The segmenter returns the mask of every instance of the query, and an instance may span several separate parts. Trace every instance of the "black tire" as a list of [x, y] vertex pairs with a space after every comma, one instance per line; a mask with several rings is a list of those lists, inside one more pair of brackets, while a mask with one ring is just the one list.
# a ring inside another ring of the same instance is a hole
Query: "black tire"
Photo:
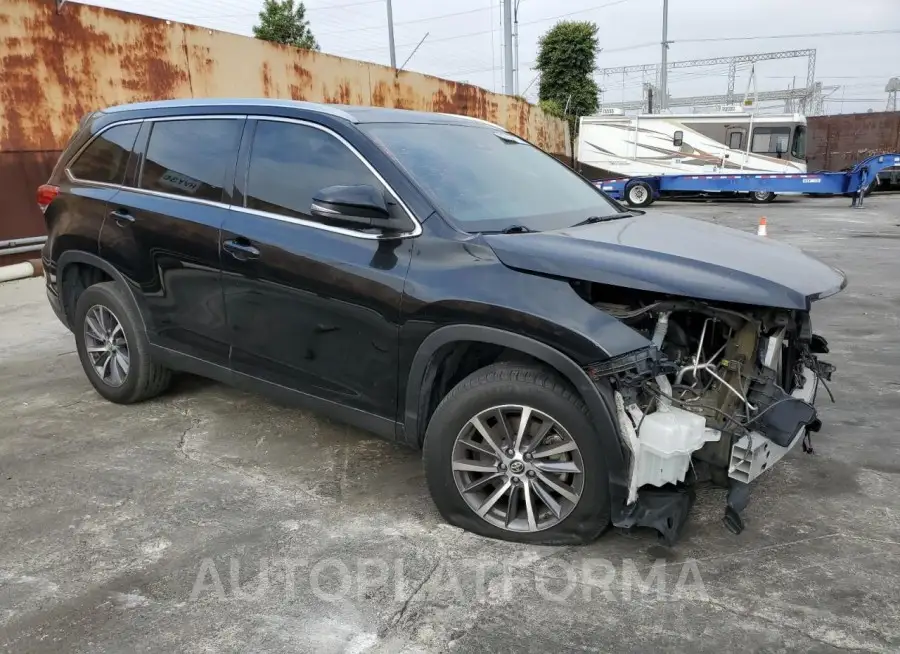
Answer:
[[[78, 354], [86, 375], [99, 394], [109, 401], [121, 404], [132, 404], [153, 398], [166, 390], [171, 382], [171, 371], [154, 363], [151, 358], [149, 345], [141, 318], [127, 294], [117, 282], [103, 282], [89, 287], [81, 293], [76, 304], [73, 328]], [[130, 363], [123, 383], [119, 386], [112, 386], [105, 382], [94, 368], [86, 348], [85, 323], [88, 312], [97, 305], [110, 311], [121, 325], [127, 341]]]
[[773, 201], [778, 196], [773, 192], [757, 191], [759, 192], [751, 192], [749, 196], [752, 202], [757, 203], [769, 203]]
[[[596, 539], [610, 525], [609, 481], [600, 441], [583, 400], [552, 370], [526, 364], [500, 363], [482, 368], [465, 378], [443, 399], [430, 420], [424, 441], [423, 456], [427, 484], [431, 495], [442, 516], [451, 524], [480, 535], [503, 540], [536, 544], [555, 545], [585, 544]], [[458, 490], [451, 466], [455, 441], [463, 428], [471, 418], [492, 407], [510, 404], [527, 405], [546, 414], [563, 427], [577, 444], [584, 467], [582, 495], [576, 505], [562, 521], [541, 531], [511, 531], [489, 523], [474, 512]]]
[[653, 203], [654, 199], [653, 189], [647, 182], [641, 181], [633, 181], [626, 185], [624, 193], [624, 199], [630, 206], [638, 208], [646, 207]]

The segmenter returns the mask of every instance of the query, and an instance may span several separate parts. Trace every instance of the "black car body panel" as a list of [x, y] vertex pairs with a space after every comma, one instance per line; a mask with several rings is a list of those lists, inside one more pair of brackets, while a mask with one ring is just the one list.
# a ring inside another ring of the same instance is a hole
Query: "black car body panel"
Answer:
[[[613, 512], [620, 515], [628, 495], [630, 454], [624, 449], [612, 390], [589, 376], [590, 366], [651, 348], [649, 333], [594, 305], [578, 291], [574, 281], [707, 301], [807, 311], [811, 301], [842, 289], [846, 281], [842, 273], [787, 246], [698, 221], [658, 213], [566, 228], [557, 214], [554, 228], [533, 233], [483, 233], [457, 220], [403, 162], [360, 128], [365, 123], [439, 124], [486, 130], [496, 137], [499, 127], [470, 118], [371, 108], [351, 108], [272, 100], [207, 100], [135, 104], [94, 113], [85, 118], [49, 180], [61, 193], [44, 212], [49, 236], [43, 253], [50, 301], [61, 320], [69, 326], [84, 267], [127, 287], [141, 316], [154, 357], [167, 367], [200, 374], [304, 406], [418, 448], [437, 400], [431, 394], [438, 369], [463, 345], [527, 357], [557, 371], [583, 398], [606, 450]], [[363, 183], [382, 186], [395, 230], [381, 231], [315, 222], [304, 207], [260, 203], [265, 185], [278, 180], [279, 157], [295, 150], [277, 146], [266, 156], [262, 134], [274, 124], [286, 124], [312, 134], [326, 134], [367, 180], [331, 180], [321, 186]], [[227, 138], [212, 139], [219, 148], [215, 178], [188, 172], [155, 141], [172, 121], [234, 125]], [[68, 168], [104, 131], [122, 124], [141, 125], [114, 181], [100, 182], [75, 178]], [[602, 192], [583, 181], [610, 212], [620, 210]], [[503, 137], [503, 147], [531, 147]]]
[[716, 225], [669, 214], [657, 213], [541, 233], [512, 235], [492, 234], [483, 237], [506, 265], [525, 271], [683, 297], [749, 305], [808, 310], [811, 301], [838, 292], [847, 283], [844, 274], [786, 244]]

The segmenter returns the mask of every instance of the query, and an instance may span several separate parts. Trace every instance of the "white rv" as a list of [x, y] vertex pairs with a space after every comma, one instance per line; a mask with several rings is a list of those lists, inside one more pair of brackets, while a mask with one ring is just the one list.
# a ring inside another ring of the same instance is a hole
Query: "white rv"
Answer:
[[703, 114], [652, 114], [628, 116], [616, 109], [605, 109], [600, 115], [582, 117], [575, 155], [584, 174], [589, 177], [611, 176], [642, 177], [699, 173], [806, 173], [806, 119], [802, 114], [757, 115], [736, 107], [726, 111]]

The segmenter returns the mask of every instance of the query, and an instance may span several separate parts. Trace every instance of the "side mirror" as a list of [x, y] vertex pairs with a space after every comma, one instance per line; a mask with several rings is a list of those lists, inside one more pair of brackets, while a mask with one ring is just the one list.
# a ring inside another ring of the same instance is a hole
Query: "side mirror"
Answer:
[[395, 227], [382, 192], [370, 185], [353, 185], [351, 186], [332, 186], [324, 188], [314, 194], [310, 208], [310, 215], [332, 224], [342, 223], [365, 227], [373, 227], [385, 229], [391, 229]]

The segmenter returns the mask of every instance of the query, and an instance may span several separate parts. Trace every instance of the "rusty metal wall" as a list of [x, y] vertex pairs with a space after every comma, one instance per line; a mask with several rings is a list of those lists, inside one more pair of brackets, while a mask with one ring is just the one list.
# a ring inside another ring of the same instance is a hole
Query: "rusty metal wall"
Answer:
[[0, 152], [0, 197], [3, 201], [0, 205], [0, 241], [26, 237], [43, 235], [45, 231], [43, 217], [37, 206], [37, 187], [46, 182], [59, 155], [57, 151], [43, 152]]
[[871, 155], [889, 152], [900, 152], [900, 112], [879, 112], [871, 113], [851, 114], [809, 117], [808, 167], [810, 171], [823, 170], [840, 171]]
[[571, 154], [566, 124], [519, 99], [489, 92], [480, 88], [407, 71], [397, 73], [388, 67], [273, 44], [250, 38], [143, 16], [67, 2], [58, 14], [54, 0], [0, 0], [0, 192], [5, 200], [0, 208], [0, 239], [42, 235], [45, 228], [35, 202], [35, 188], [47, 179], [53, 163], [82, 116], [88, 111], [116, 104], [157, 99], [200, 97], [275, 97], [331, 103], [346, 103], [464, 114], [500, 124], [563, 160]]

